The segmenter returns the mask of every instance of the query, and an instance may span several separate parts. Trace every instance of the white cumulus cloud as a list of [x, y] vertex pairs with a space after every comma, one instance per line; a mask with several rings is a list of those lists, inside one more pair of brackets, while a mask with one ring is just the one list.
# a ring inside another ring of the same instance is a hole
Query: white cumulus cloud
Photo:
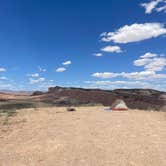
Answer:
[[98, 73], [93, 73], [92, 76], [94, 77], [103, 79], [110, 78], [120, 77], [129, 79], [140, 80], [158, 79], [164, 79], [166, 78], [166, 74], [159, 74], [153, 71], [142, 71], [140, 72], [133, 72], [129, 73], [125, 72], [117, 73], [108, 72]]
[[65, 65], [69, 65], [73, 62], [69, 61], [66, 61], [61, 64]]
[[141, 58], [142, 59], [138, 59], [134, 61], [134, 65], [137, 66], [143, 66], [151, 62], [151, 59]]
[[39, 66], [38, 67], [39, 71], [42, 72], [46, 72], [46, 69]]
[[0, 68], [0, 72], [6, 72], [6, 69], [4, 68]]
[[57, 67], [56, 72], [62, 72], [66, 71], [66, 68], [62, 67], [58, 68]]
[[121, 76], [125, 78], [138, 80], [142, 80], [157, 79], [165, 79], [166, 78], [166, 74], [157, 74], [156, 72], [152, 71], [140, 71], [142, 72], [138, 72], [124, 73], [126, 72], [122, 73], [121, 72]]
[[113, 53], [114, 52], [118, 53], [122, 52], [121, 48], [118, 46], [107, 46], [103, 48], [102, 47], [101, 51]]
[[158, 37], [158, 36], [166, 34], [166, 29], [163, 24], [159, 23], [150, 23], [138, 24], [137, 23], [130, 25], [126, 25], [122, 27], [116, 31], [114, 32], [110, 32], [106, 33], [106, 32], [101, 35], [101, 40], [107, 42], [113, 41], [115, 43], [125, 43], [136, 42], [152, 38]]
[[134, 81], [129, 80], [125, 81], [126, 80], [120, 80], [114, 81], [106, 80], [104, 81], [98, 80], [96, 81], [85, 81], [85, 84], [87, 84], [86, 88], [94, 88], [109, 89], [109, 90], [112, 89], [127, 88], [127, 89], [134, 88], [148, 88], [160, 90], [166, 91], [165, 90], [166, 87], [165, 84], [161, 84], [160, 81], [161, 80], [156, 81], [140, 80], [142, 81], [136, 80], [132, 80]]
[[161, 71], [165, 68], [166, 64], [166, 58], [158, 57], [160, 58], [156, 58], [152, 59], [152, 61], [146, 65], [145, 64], [145, 68], [146, 70], [157, 71]]
[[154, 53], [149, 52], [145, 53], [145, 54], [140, 57], [142, 58], [151, 58], [159, 56], [158, 55]]
[[[145, 12], [146, 14], [150, 14], [154, 11], [161, 12], [162, 11], [166, 12], [166, 0], [152, 0], [152, 1], [145, 3], [141, 3], [141, 6], [145, 8]], [[158, 7], [159, 4], [160, 7]]]
[[101, 53], [95, 53], [92, 55], [99, 57], [103, 56], [103, 54]]
[[39, 77], [40, 76], [39, 73], [35, 73], [33, 74], [28, 74], [28, 76], [33, 77]]
[[45, 78], [42, 77], [37, 79], [29, 78], [29, 83], [31, 84], [35, 84], [40, 83], [46, 80], [45, 79]]
[[154, 9], [155, 9], [158, 4], [164, 0], [153, 0], [150, 2], [146, 3], [142, 3], [141, 6], [145, 8], [145, 13], [147, 14], [151, 14], [153, 10]]
[[119, 74], [117, 73], [105, 72], [101, 73], [97, 72], [98, 73], [93, 73], [92, 75], [93, 77], [105, 79], [106, 78], [113, 78], [119, 76]]
[[7, 77], [3, 76], [1, 78], [0, 76], [0, 80], [7, 80]]
[[143, 66], [145, 70], [152, 71], [160, 71], [164, 70], [164, 69], [166, 66], [166, 58], [156, 54], [148, 52], [149, 53], [144, 54], [146, 55], [140, 56], [140, 58], [134, 61], [134, 65], [137, 66]]
[[166, 60], [165, 55], [161, 55], [149, 52], [148, 52], [143, 55], [139, 57], [140, 58], [136, 60], [132, 63], [136, 66], [141, 67], [141, 65], [144, 69], [143, 71], [135, 72], [121, 72], [117, 73], [113, 72], [97, 72], [92, 74], [91, 76], [94, 77], [104, 79], [111, 78], [115, 78], [119, 77], [127, 79], [142, 80], [160, 79], [166, 79], [166, 74], [161, 73], [157, 73], [164, 70], [166, 66]]

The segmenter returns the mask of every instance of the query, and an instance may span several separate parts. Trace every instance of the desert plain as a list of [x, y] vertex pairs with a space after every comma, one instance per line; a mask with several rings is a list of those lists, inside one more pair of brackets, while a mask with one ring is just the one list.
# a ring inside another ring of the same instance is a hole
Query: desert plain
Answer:
[[0, 166], [166, 166], [166, 112], [148, 111], [137, 110], [119, 111], [116, 112], [104, 110], [104, 108], [99, 106], [94, 106], [92, 107], [76, 107], [76, 111], [71, 112], [67, 112], [65, 107], [55, 107], [37, 108], [21, 109], [14, 115], [7, 117], [5, 114], [0, 116]]

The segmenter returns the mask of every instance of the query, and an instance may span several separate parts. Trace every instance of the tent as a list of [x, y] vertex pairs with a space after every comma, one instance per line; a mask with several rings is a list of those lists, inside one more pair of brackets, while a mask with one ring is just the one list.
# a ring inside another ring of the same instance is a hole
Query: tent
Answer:
[[128, 108], [126, 104], [123, 100], [119, 99], [117, 99], [111, 106], [110, 108], [113, 110], [117, 111], [121, 111], [128, 110]]

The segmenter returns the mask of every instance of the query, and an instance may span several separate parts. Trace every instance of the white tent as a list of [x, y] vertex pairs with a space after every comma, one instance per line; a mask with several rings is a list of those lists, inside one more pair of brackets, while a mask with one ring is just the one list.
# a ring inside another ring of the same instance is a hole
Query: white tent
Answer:
[[118, 99], [111, 105], [111, 109], [114, 110], [120, 111], [127, 110], [128, 110], [128, 108], [126, 104], [123, 100], [119, 99]]

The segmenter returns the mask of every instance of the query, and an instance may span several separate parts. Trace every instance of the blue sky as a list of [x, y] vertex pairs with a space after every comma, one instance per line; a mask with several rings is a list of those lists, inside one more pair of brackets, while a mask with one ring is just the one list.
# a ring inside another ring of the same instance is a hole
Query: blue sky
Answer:
[[50, 86], [67, 86], [91, 88], [113, 89], [118, 88], [152, 88], [160, 90], [165, 90], [166, 86], [166, 9], [166, 0], [120, 0], [69, 0], [14, 0], [2, 0], [0, 3], [0, 20], [1, 24], [0, 29], [0, 89], [21, 90], [45, 90]]

